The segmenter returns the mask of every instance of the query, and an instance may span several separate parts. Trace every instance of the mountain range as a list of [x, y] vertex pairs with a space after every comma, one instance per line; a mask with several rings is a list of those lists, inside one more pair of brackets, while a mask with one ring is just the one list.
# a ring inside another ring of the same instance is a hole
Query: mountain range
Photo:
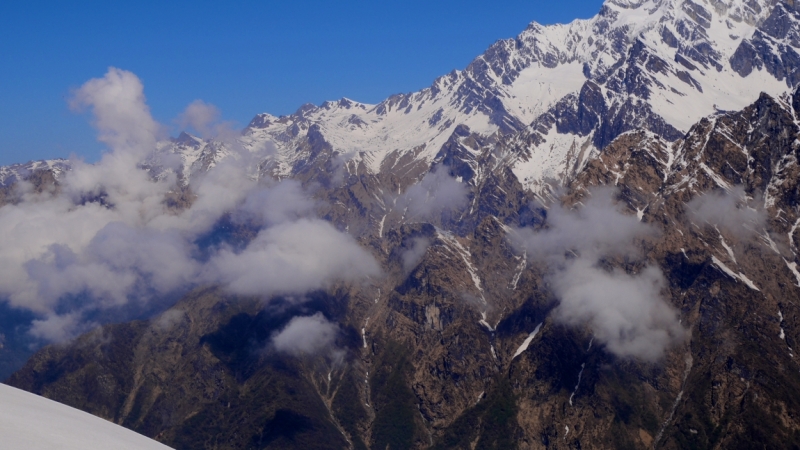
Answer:
[[[155, 141], [140, 124], [99, 130], [114, 151], [95, 166], [63, 160], [0, 167], [0, 225], [28, 224], [57, 207], [66, 229], [86, 210], [96, 230], [36, 240], [36, 246], [18, 248], [13, 233], [0, 246], [7, 256], [0, 266], [25, 268], [0, 279], [0, 291], [22, 318], [2, 331], [18, 340], [4, 348], [10, 384], [113, 421], [176, 448], [794, 448], [800, 446], [800, 369], [793, 350], [800, 335], [800, 230], [800, 74], [800, 13], [792, 2], [757, 0], [607, 0], [596, 17], [563, 25], [531, 25], [514, 39], [498, 41], [466, 68], [438, 78], [429, 88], [368, 105], [348, 99], [303, 106], [290, 116], [257, 115], [242, 132]], [[118, 70], [81, 88], [89, 99], [99, 85], [131, 79]], [[21, 366], [19, 357], [35, 338], [48, 343]], [[90, 99], [98, 115], [103, 102]]]

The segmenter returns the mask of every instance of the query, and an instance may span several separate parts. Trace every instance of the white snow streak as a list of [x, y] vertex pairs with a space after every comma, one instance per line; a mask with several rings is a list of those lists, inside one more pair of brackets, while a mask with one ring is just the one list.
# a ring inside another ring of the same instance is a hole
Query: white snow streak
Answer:
[[[784, 317], [781, 310], [779, 308], [778, 313], [780, 327], [779, 336], [780, 339], [785, 341], [785, 331], [782, 325], [784, 321]], [[789, 354], [790, 358], [794, 358], [793, 351], [793, 350], [787, 343], [787, 347]]]
[[370, 391], [368, 377], [369, 379], [369, 371], [366, 371], [365, 378], [365, 391], [367, 396], [367, 400], [365, 401], [365, 405], [368, 407], [372, 407], [369, 403], [368, 396]]
[[781, 340], [785, 340], [785, 333], [782, 324], [784, 320], [784, 318], [781, 310], [779, 309], [778, 313], [780, 328], [779, 337]]
[[793, 237], [795, 232], [800, 224], [800, 218], [798, 218], [788, 234], [789, 239], [791, 247], [795, 247], [794, 237]]
[[569, 405], [573, 407], [573, 398], [577, 391], [579, 387], [583, 372], [585, 367], [585, 363], [581, 363], [581, 369], [579, 373], [578, 380], [576, 384], [574, 389], [569, 398]]
[[368, 317], [365, 322], [364, 327], [362, 327], [361, 332], [362, 334], [363, 348], [367, 348], [368, 347], [365, 333], [365, 330], [368, 325], [370, 318]]
[[784, 257], [784, 260], [787, 266], [792, 272], [795, 276], [797, 280], [797, 286], [800, 287], [800, 271], [798, 271], [796, 262], [788, 262]]
[[535, 327], [535, 328], [528, 336], [516, 351], [512, 357], [512, 360], [521, 354], [526, 351], [532, 341], [536, 336], [540, 330], [543, 323], [541, 323]]
[[525, 250], [522, 257], [520, 262], [517, 266], [516, 272], [511, 282], [510, 286], [509, 286], [511, 290], [516, 290], [518, 283], [523, 272], [527, 265], [527, 250]]
[[721, 187], [727, 191], [729, 191], [734, 187], [711, 169], [704, 163], [699, 163], [701, 168], [717, 185]]
[[479, 324], [487, 328], [488, 331], [493, 332], [495, 331], [495, 328], [493, 327], [487, 322], [486, 317], [486, 311], [482, 311], [484, 312], [481, 312], [481, 319], [479, 320]]
[[720, 240], [722, 245], [725, 249], [727, 252], [730, 258], [733, 262], [738, 264], [735, 257], [733, 250], [730, 246], [729, 247], [720, 233]]
[[748, 278], [741, 272], [737, 273], [730, 269], [717, 258], [714, 256], [712, 256], [712, 263], [722, 271], [733, 278], [746, 284], [750, 288], [756, 291], [760, 291], [760, 289]]
[[450, 245], [451, 248], [455, 249], [457, 254], [463, 259], [474, 285], [478, 290], [484, 304], [486, 303], [480, 278], [477, 273], [477, 269], [472, 262], [470, 253], [453, 235], [447, 232], [443, 232], [437, 229], [438, 237]]
[[386, 213], [382, 218], [379, 223], [379, 237], [382, 238], [383, 236], [383, 232], [384, 224], [386, 217]]
[[686, 364], [684, 372], [681, 390], [678, 394], [672, 406], [671, 411], [668, 417], [664, 422], [660, 430], [653, 441], [654, 447], [657, 445], [661, 438], [666, 427], [671, 423], [678, 405], [679, 405], [683, 395], [687, 379], [693, 365], [693, 359], [690, 353], [685, 357], [685, 364]]
[[771, 250], [776, 253], [776, 254], [781, 255], [781, 253], [777, 246], [777, 245], [771, 238], [768, 232], [765, 230], [764, 234], [759, 236], [765, 244], [770, 247]]

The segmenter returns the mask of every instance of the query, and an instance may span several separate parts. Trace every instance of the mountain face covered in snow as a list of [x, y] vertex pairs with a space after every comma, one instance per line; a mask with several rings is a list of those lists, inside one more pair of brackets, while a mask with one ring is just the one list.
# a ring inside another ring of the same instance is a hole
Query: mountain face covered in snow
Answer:
[[[666, 0], [641, 2], [607, 1], [596, 17], [563, 25], [542, 26], [534, 22], [516, 38], [499, 41], [464, 69], [438, 78], [430, 87], [414, 93], [395, 95], [374, 106], [347, 99], [317, 105], [306, 105], [290, 116], [257, 115], [244, 132], [243, 143], [252, 151], [268, 146], [277, 153], [269, 168], [274, 176], [290, 176], [300, 163], [314, 159], [316, 142], [326, 142], [351, 174], [376, 174], [415, 164], [430, 165], [459, 125], [481, 135], [517, 135], [530, 142], [529, 151], [508, 162], [517, 178], [526, 186], [539, 190], [546, 179], [564, 180], [622, 132], [645, 128], [674, 142], [700, 118], [717, 111], [738, 110], [755, 100], [761, 91], [777, 95], [798, 84], [798, 13], [789, 5], [772, 1], [717, 1], [701, 2]], [[198, 158], [190, 151], [185, 159]]]
[[[791, 1], [642, 1], [608, 0], [596, 17], [563, 25], [531, 25], [514, 40], [499, 41], [464, 70], [441, 77], [429, 88], [369, 106], [348, 99], [303, 107], [290, 116], [258, 115], [237, 139], [201, 139], [187, 134], [155, 144], [137, 164], [137, 185], [95, 189], [84, 195], [74, 186], [88, 176], [69, 178], [70, 168], [20, 171], [2, 187], [0, 219], [22, 216], [28, 203], [38, 218], [47, 205], [61, 207], [71, 222], [83, 208], [109, 223], [84, 245], [54, 245], [24, 266], [45, 295], [100, 266], [156, 286], [184, 276], [180, 298], [154, 316], [95, 328], [70, 342], [41, 349], [8, 382], [139, 431], [176, 448], [782, 448], [800, 446], [800, 366], [794, 349], [800, 336], [800, 116], [798, 14]], [[67, 289], [63, 320], [79, 316], [82, 297]], [[354, 253], [367, 252], [380, 270], [362, 270]], [[79, 287], [106, 293], [109, 285], [81, 278]], [[122, 250], [123, 259], [102, 250], [108, 246]], [[311, 278], [300, 291], [289, 282]], [[239, 185], [261, 187], [242, 194]], [[88, 318], [102, 324], [102, 312]]]

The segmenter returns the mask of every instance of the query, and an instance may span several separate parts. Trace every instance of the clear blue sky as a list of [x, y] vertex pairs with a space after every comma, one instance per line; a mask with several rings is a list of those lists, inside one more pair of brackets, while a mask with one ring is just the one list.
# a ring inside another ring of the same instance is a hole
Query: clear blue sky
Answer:
[[240, 1], [236, 2], [182, 1], [6, 1], [0, 2], [0, 165], [77, 154], [92, 162], [103, 151], [85, 117], [71, 113], [66, 102], [70, 91], [91, 78], [102, 76], [110, 65], [133, 72], [141, 78], [154, 117], [167, 125], [193, 100], [200, 99], [218, 106], [224, 118], [244, 127], [256, 113], [289, 114], [302, 104], [346, 97], [373, 104], [394, 93], [414, 91], [426, 87], [438, 76], [464, 67], [497, 39], [514, 37], [532, 21], [547, 24], [594, 16], [603, 0], [506, 0], [502, 2], [437, 0]]

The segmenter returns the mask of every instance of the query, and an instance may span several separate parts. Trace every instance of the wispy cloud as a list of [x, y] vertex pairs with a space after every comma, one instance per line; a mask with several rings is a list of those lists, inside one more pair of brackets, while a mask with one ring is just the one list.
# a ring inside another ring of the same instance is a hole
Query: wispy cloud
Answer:
[[767, 216], [764, 209], [752, 206], [757, 203], [749, 200], [742, 186], [736, 186], [729, 191], [703, 193], [686, 204], [686, 211], [690, 219], [694, 221], [699, 225], [708, 224], [722, 228], [741, 238], [746, 238], [760, 232], [766, 228]]
[[535, 231], [528, 228], [517, 230], [512, 237], [512, 242], [534, 259], [545, 262], [550, 270], [548, 277], [553, 290], [560, 302], [554, 312], [554, 319], [567, 325], [588, 325], [598, 340], [604, 343], [609, 351], [622, 357], [634, 357], [649, 361], [655, 361], [662, 357], [667, 347], [684, 340], [688, 333], [680, 324], [676, 310], [665, 301], [666, 283], [662, 271], [655, 265], [646, 265], [637, 273], [630, 273], [601, 264], [605, 258], [641, 258], [640, 252], [635, 244], [636, 240], [659, 235], [656, 229], [641, 222], [634, 216], [623, 213], [614, 202], [614, 190], [609, 188], [597, 188], [591, 191], [583, 206], [573, 210], [560, 205], [552, 205], [547, 212], [546, 229]]
[[408, 215], [412, 218], [421, 220], [430, 219], [435, 219], [444, 211], [457, 211], [465, 207], [468, 200], [469, 188], [463, 183], [449, 175], [447, 167], [439, 165], [426, 175], [417, 183], [409, 187], [398, 199], [396, 203], [398, 207], [407, 209]]
[[316, 219], [302, 219], [297, 221], [284, 223], [262, 230], [254, 240], [242, 251], [238, 253], [226, 248], [219, 251], [206, 267], [209, 273], [206, 278], [209, 282], [220, 282], [236, 293], [246, 295], [268, 295], [304, 292], [326, 287], [334, 280], [354, 281], [367, 276], [377, 276], [380, 272], [372, 256], [358, 245], [352, 237], [340, 232], [327, 222]]
[[409, 274], [421, 261], [431, 243], [429, 239], [421, 237], [410, 238], [406, 243], [407, 247], [401, 254], [401, 258], [404, 274]]

